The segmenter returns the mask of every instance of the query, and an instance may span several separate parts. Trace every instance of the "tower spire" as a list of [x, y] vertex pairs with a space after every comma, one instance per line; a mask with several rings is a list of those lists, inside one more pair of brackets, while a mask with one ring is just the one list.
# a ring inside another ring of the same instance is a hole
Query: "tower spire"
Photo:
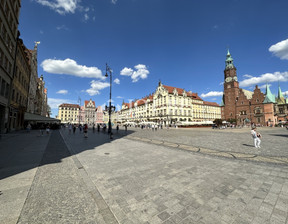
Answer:
[[275, 103], [275, 97], [271, 92], [268, 84], [266, 84], [266, 92], [265, 96], [266, 95], [264, 100], [263, 103]]
[[278, 93], [277, 102], [280, 104], [285, 104], [285, 99], [282, 93], [282, 91], [280, 87], [280, 83], [278, 81]]
[[230, 52], [228, 47], [225, 63], [225, 69], [235, 68], [235, 67], [233, 63], [233, 59], [230, 53]]

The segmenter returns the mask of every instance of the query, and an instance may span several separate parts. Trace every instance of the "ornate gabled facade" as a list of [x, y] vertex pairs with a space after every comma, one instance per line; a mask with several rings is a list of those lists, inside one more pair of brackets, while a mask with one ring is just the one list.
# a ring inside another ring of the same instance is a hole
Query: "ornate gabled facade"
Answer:
[[34, 50], [29, 50], [30, 54], [30, 61], [31, 71], [29, 87], [29, 88], [28, 107], [27, 112], [35, 114], [37, 110], [37, 92], [38, 68], [38, 64], [37, 57], [38, 47], [37, 42], [34, 47]]
[[252, 123], [262, 125], [274, 126], [276, 124], [280, 121], [287, 121], [288, 116], [287, 113], [288, 108], [287, 99], [284, 98], [280, 86], [278, 89], [278, 97], [276, 98], [271, 92], [267, 83], [266, 88], [266, 94], [262, 93], [256, 84], [253, 92], [240, 88], [239, 87], [239, 83], [237, 78], [236, 67], [234, 66], [232, 57], [228, 49], [225, 63], [224, 78], [224, 92], [222, 101], [221, 106], [221, 111], [222, 119], [229, 121], [236, 121], [237, 125], [243, 125]]
[[93, 101], [90, 99], [89, 101], [85, 101], [84, 104], [84, 109], [85, 119], [84, 123], [89, 124], [87, 125], [91, 125], [95, 124], [96, 120], [96, 110], [95, 101]]
[[188, 123], [191, 122], [196, 122], [213, 121], [218, 118], [221, 118], [221, 112], [220, 108], [218, 104], [204, 101], [199, 97], [197, 93], [193, 93], [180, 88], [164, 85], [160, 82], [154, 94], [132, 102], [128, 103], [123, 102], [121, 111], [119, 113], [120, 120], [123, 122], [128, 121], [140, 122], [145, 121], [152, 121], [157, 122], [161, 124], [166, 125], [174, 124], [178, 122]]

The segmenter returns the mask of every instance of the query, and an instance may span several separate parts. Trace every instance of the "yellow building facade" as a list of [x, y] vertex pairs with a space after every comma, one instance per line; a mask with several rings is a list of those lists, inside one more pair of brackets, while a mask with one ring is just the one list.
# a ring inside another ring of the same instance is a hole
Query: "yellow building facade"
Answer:
[[212, 122], [216, 119], [221, 119], [221, 107], [216, 103], [204, 101], [199, 97], [197, 93], [193, 93], [180, 88], [164, 85], [160, 82], [154, 94], [148, 96], [138, 100], [128, 103], [123, 102], [121, 111], [119, 111], [119, 118], [121, 122], [125, 122], [129, 121], [136, 122], [146, 122], [153, 121], [164, 125], [180, 123], [189, 125], [190, 124], [200, 123], [207, 124]]
[[58, 108], [58, 114], [57, 119], [61, 120], [61, 123], [70, 123], [74, 124], [79, 123], [79, 118], [80, 106], [76, 104], [61, 104]]

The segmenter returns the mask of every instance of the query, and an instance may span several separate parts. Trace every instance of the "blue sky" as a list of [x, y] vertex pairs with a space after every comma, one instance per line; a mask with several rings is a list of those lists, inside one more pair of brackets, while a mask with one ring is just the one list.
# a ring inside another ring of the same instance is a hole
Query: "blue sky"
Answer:
[[82, 101], [91, 99], [95, 101], [96, 105], [103, 105], [109, 101], [109, 79], [104, 77], [106, 62], [113, 71], [112, 99], [115, 105], [121, 105], [123, 101], [127, 102], [147, 95], [154, 92], [160, 79], [163, 84], [197, 92], [206, 101], [221, 102], [223, 88], [225, 61], [228, 46], [237, 70], [240, 87], [249, 90], [253, 90], [256, 84], [261, 87], [268, 83], [273, 93], [277, 94], [278, 82], [284, 92], [288, 94], [288, 29], [287, 16], [288, 0], [282, 0], [131, 0], [23, 0], [22, 4], [19, 23], [20, 36], [28, 49], [33, 49], [35, 40], [41, 42], [38, 46], [38, 75], [43, 74], [48, 92], [48, 102], [52, 109], [52, 117], [58, 114], [58, 105], [62, 103], [78, 103], [79, 96]]

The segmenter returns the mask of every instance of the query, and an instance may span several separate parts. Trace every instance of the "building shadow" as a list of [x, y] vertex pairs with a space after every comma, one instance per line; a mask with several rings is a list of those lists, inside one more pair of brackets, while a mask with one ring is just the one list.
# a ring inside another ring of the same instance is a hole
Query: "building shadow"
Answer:
[[[88, 138], [84, 138], [84, 134], [79, 132], [69, 134], [69, 130], [53, 130], [48, 137], [45, 133], [43, 137], [39, 135], [39, 131], [31, 131], [31, 133], [21, 132], [8, 136], [0, 141], [0, 180], [28, 171], [35, 168], [49, 164], [61, 163], [63, 159], [87, 150], [93, 150], [97, 147], [107, 143], [109, 143], [122, 138], [135, 132], [131, 130], [118, 130], [120, 131], [113, 130], [113, 140], [107, 133], [102, 131], [93, 133], [92, 129], [88, 131]], [[44, 149], [43, 144], [47, 144]], [[46, 139], [50, 136], [49, 140]]]

